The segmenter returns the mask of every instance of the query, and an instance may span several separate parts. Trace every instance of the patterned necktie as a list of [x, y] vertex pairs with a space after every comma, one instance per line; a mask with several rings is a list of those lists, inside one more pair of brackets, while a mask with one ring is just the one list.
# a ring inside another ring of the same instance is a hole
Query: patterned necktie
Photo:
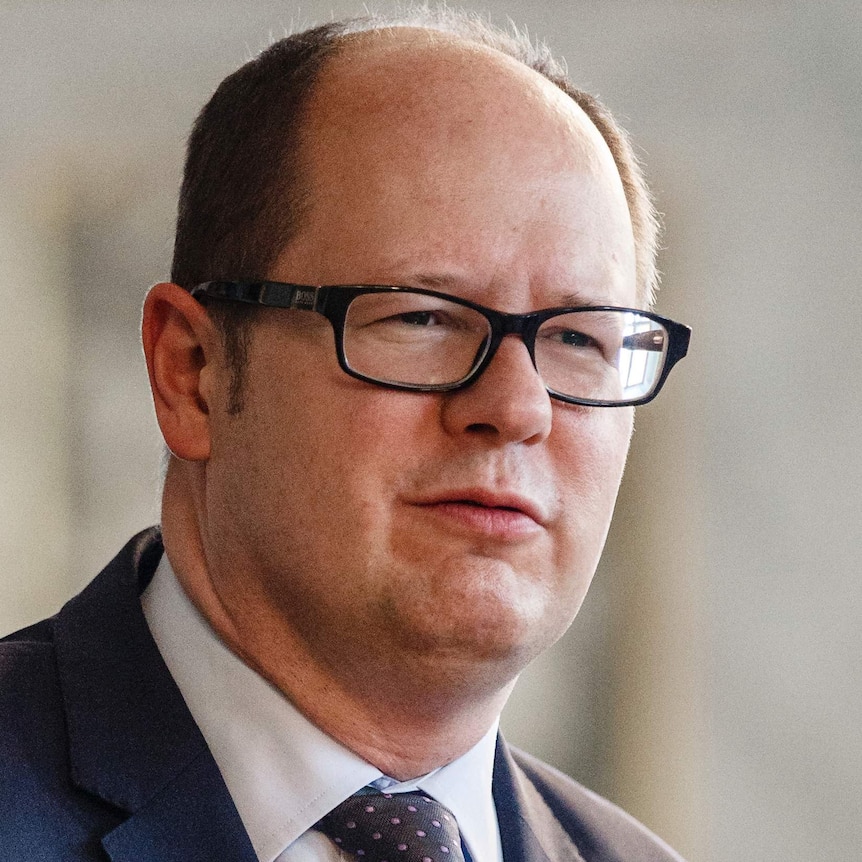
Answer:
[[444, 806], [422, 793], [353, 795], [323, 817], [314, 827], [325, 834], [347, 853], [355, 856], [361, 862], [464, 862], [459, 831], [454, 815]]

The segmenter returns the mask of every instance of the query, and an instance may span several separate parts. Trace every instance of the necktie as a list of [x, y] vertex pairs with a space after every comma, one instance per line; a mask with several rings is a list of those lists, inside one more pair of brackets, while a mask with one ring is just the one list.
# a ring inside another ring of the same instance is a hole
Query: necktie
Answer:
[[459, 831], [454, 815], [444, 806], [422, 793], [353, 795], [323, 817], [314, 827], [328, 836], [344, 851], [357, 857], [360, 862], [464, 862]]

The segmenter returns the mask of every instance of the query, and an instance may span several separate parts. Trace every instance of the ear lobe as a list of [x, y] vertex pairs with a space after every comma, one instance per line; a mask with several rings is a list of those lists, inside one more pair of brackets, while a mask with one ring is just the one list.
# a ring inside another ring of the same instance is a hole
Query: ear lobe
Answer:
[[209, 395], [215, 368], [217, 336], [212, 323], [204, 308], [187, 291], [175, 284], [159, 283], [150, 289], [144, 303], [142, 327], [142, 340], [157, 419], [166, 444], [174, 455], [184, 460], [201, 461], [209, 458], [211, 445], [209, 416], [210, 410]]

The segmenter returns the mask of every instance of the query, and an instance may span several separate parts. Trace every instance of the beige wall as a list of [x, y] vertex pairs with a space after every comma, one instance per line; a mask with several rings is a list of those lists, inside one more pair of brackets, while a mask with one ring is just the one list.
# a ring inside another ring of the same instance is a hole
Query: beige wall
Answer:
[[[526, 674], [504, 720], [510, 736], [619, 800], [697, 861], [855, 859], [862, 844], [861, 626], [862, 588], [856, 557], [860, 545], [862, 388], [859, 383], [862, 115], [862, 7], [856, 1], [797, 3], [514, 1], [486, 3], [495, 20], [525, 23], [567, 57], [573, 79], [605, 98], [636, 135], [668, 225], [660, 309], [695, 326], [691, 356], [675, 373], [661, 399], [638, 414], [635, 444], [608, 550], [593, 591], [571, 634]], [[0, 2], [0, 588], [0, 630], [8, 631], [51, 612], [91, 577], [132, 531], [157, 519], [159, 448], [135, 332], [145, 286], [166, 274], [183, 141], [194, 113], [221, 77], [286, 27], [361, 9], [360, 3], [303, 1], [300, 15], [286, 2]]]

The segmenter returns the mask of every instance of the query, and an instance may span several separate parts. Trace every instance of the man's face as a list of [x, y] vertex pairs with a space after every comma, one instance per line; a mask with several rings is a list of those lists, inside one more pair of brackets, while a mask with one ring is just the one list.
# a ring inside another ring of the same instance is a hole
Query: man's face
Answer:
[[[604, 542], [628, 447], [632, 410], [576, 407], [550, 400], [520, 339], [507, 337], [483, 377], [464, 390], [442, 394], [391, 391], [351, 378], [338, 367], [330, 323], [312, 312], [267, 310], [254, 328], [242, 414], [213, 410], [204, 542], [217, 591], [248, 638], [278, 631], [282, 648], [304, 650], [318, 665], [357, 681], [385, 666], [384, 654], [417, 672], [432, 667], [449, 683], [483, 672], [492, 686], [514, 677], [527, 661], [563, 633], [583, 600]], [[636, 305], [634, 243], [624, 194], [611, 157], [595, 129], [572, 101], [539, 76], [496, 54], [443, 40], [432, 51], [421, 34], [407, 58], [408, 35], [336, 58], [323, 74], [310, 107], [305, 152], [311, 211], [269, 277], [306, 284], [386, 284], [429, 287], [508, 312], [581, 304]]]

